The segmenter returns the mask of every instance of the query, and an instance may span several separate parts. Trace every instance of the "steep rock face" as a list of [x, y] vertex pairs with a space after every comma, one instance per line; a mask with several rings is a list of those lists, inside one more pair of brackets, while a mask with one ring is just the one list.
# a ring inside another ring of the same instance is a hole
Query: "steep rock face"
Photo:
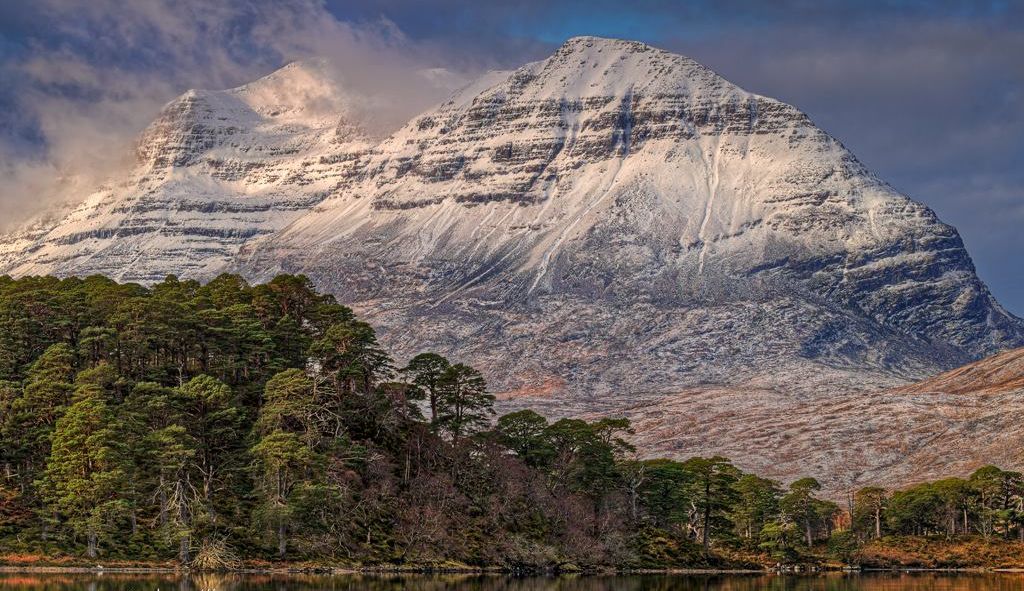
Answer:
[[191, 90], [168, 104], [138, 140], [135, 165], [122, 180], [110, 183], [80, 202], [56, 214], [51, 211], [0, 242], [0, 270], [15, 275], [54, 273], [61, 275], [105, 274], [121, 280], [150, 282], [170, 273], [208, 279], [226, 266], [244, 242], [279, 229], [328, 195], [338, 180], [351, 173], [348, 165], [370, 145], [366, 136], [349, 118], [345, 94], [324, 75], [322, 63], [294, 63], [256, 82], [228, 91]]
[[[257, 279], [281, 270], [306, 272], [371, 318], [403, 355], [436, 348], [482, 365], [508, 396], [569, 393], [568, 400], [590, 407], [647, 392], [671, 392], [686, 384], [736, 382], [756, 376], [792, 374], [779, 380], [800, 383], [796, 376], [859, 369], [861, 386], [899, 382], [1024, 342], [1024, 325], [1000, 307], [977, 277], [957, 233], [928, 210], [874, 177], [839, 143], [789, 105], [743, 91], [694, 61], [638, 43], [594, 38], [573, 38], [546, 60], [487, 77], [410, 123], [367, 153], [359, 173], [339, 185], [335, 193], [279, 233], [244, 247], [240, 267]], [[556, 396], [552, 406], [566, 409], [564, 396]]]

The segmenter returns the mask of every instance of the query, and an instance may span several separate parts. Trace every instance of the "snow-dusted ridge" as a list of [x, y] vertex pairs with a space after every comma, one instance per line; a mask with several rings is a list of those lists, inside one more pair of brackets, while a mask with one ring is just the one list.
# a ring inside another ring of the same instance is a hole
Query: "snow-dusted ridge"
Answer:
[[383, 139], [366, 134], [346, 94], [315, 65], [295, 64], [238, 90], [189, 92], [170, 104], [141, 138], [137, 169], [54, 221], [37, 223], [0, 241], [0, 272], [105, 275], [148, 282], [170, 273], [202, 279], [232, 269], [258, 281], [281, 271], [305, 272], [380, 327], [385, 342], [401, 356], [434, 349], [482, 367], [510, 405], [528, 403], [558, 414], [671, 407], [696, 391], [738, 392], [736, 388], [812, 401], [810, 412], [828, 412], [822, 402], [897, 385], [1024, 343], [1024, 322], [1002, 309], [979, 279], [955, 229], [869, 172], [846, 148], [791, 105], [747, 92], [690, 59], [631, 41], [583, 37], [570, 39], [550, 57], [509, 72], [491, 72]]
[[226, 91], [190, 90], [166, 105], [137, 141], [135, 167], [84, 198], [72, 194], [62, 216], [48, 212], [0, 242], [0, 269], [13, 275], [41, 274], [82, 275], [101, 273], [122, 280], [152, 282], [172, 273], [188, 277], [211, 277], [228, 265], [241, 245], [252, 238], [274, 232], [327, 196], [341, 177], [349, 173], [346, 163], [375, 143], [352, 118], [349, 97], [327, 76], [325, 64], [314, 62], [293, 63], [257, 81]]

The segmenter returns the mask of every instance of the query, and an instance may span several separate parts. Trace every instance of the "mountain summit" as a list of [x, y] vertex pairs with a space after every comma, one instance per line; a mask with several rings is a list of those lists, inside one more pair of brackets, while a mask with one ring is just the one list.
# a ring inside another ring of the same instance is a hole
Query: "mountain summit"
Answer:
[[[232, 269], [258, 281], [281, 271], [306, 273], [380, 327], [383, 339], [402, 356], [432, 349], [480, 367], [511, 405], [527, 399], [560, 414], [667, 408], [658, 401], [698, 400], [695, 391], [752, 392], [801, 400], [802, 410], [826, 413], [835, 400], [906, 383], [1024, 343], [1024, 323], [1001, 308], [978, 277], [956, 230], [872, 174], [842, 145], [790, 105], [745, 91], [689, 58], [630, 41], [582, 37], [570, 39], [548, 58], [509, 72], [491, 72], [383, 139], [372, 138], [351, 114], [344, 92], [316, 66], [292, 65], [249, 85], [223, 92], [191, 91], [169, 104], [141, 139], [137, 169], [62, 216], [50, 214], [0, 243], [0, 272], [108, 275], [147, 282], [171, 273], [202, 279]], [[749, 420], [728, 435], [741, 441]]]

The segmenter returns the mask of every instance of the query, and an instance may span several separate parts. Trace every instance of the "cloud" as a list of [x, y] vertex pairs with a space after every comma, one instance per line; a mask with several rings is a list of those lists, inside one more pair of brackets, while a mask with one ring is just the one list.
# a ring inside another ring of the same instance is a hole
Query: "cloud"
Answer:
[[383, 17], [355, 24], [338, 20], [321, 8], [318, 2], [298, 0], [301, 10], [274, 8], [251, 30], [251, 41], [255, 44], [270, 49], [285, 62], [319, 56], [326, 57], [335, 77], [359, 110], [362, 122], [372, 133], [383, 134], [395, 130], [416, 114], [441, 101], [481, 72], [480, 65], [452, 65], [455, 59], [440, 46], [411, 40], [391, 21]]
[[9, 16], [20, 23], [19, 38], [7, 30], [0, 46], [6, 59], [0, 66], [4, 79], [17, 81], [0, 94], [0, 109], [9, 114], [0, 121], [0, 231], [13, 228], [31, 213], [72, 191], [83, 198], [89, 189], [130, 166], [133, 140], [166, 103], [190, 88], [229, 88], [248, 82], [294, 60], [324, 56], [373, 131], [386, 132], [450, 93], [451, 87], [473, 75], [437, 69], [447, 61], [437, 46], [408, 40], [395, 24], [382, 17], [356, 25], [338, 20], [316, 0], [255, 0], [247, 2], [207, 2], [203, 0], [92, 0], [86, 4], [72, 0], [40, 0], [23, 12]]

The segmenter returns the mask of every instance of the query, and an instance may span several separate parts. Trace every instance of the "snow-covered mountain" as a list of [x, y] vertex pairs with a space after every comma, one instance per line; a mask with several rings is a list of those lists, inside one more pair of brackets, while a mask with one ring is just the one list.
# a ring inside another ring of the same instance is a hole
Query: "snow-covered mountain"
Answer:
[[14, 275], [54, 273], [61, 275], [105, 274], [120, 280], [149, 282], [170, 274], [209, 278], [228, 265], [241, 245], [252, 238], [274, 232], [329, 195], [346, 175], [355, 156], [373, 145], [371, 140], [352, 119], [349, 97], [331, 80], [324, 62], [293, 63], [253, 83], [227, 91], [191, 90], [167, 105], [137, 141], [135, 166], [122, 178], [114, 179], [83, 200], [79, 198], [56, 212], [46, 212], [25, 227], [0, 241], [0, 269]]
[[[104, 274], [147, 282], [169, 273], [199, 278], [234, 269], [257, 281], [281, 271], [306, 273], [378, 326], [387, 345], [402, 357], [433, 349], [481, 367], [509, 406], [528, 404], [556, 413], [629, 412], [667, 440], [643, 439], [649, 449], [672, 450], [691, 439], [656, 427], [721, 409], [745, 420], [719, 420], [721, 441], [746, 442], [745, 434], [772, 431], [774, 409], [797, 408], [808, 416], [832, 416], [837, 399], [856, 406], [888, 388], [1024, 343], [1024, 322], [1003, 310], [979, 279], [955, 229], [869, 172], [848, 150], [790, 105], [745, 91], [690, 59], [634, 42], [585, 37], [570, 39], [549, 58], [510, 72], [492, 72], [383, 139], [368, 136], [346, 93], [316, 64], [295, 64], [247, 86], [223, 92], [191, 91], [170, 104], [140, 139], [137, 168], [66, 213], [51, 213], [0, 242], [0, 273]], [[931, 411], [921, 403], [890, 405], [894, 419], [911, 424]], [[747, 457], [769, 458], [790, 440], [770, 437]], [[825, 452], [851, 442], [820, 442]]]
[[1024, 325], [1001, 308], [978, 278], [957, 233], [924, 206], [905, 197], [871, 174], [839, 143], [792, 106], [742, 90], [693, 60], [633, 42], [584, 37], [570, 40], [551, 57], [509, 73], [494, 73], [406, 125], [360, 158], [359, 170], [329, 197], [279, 233], [245, 246], [242, 269], [260, 279], [280, 270], [306, 272], [371, 317], [404, 354], [435, 347], [487, 367], [505, 391], [529, 396], [565, 391], [588, 406], [638, 392], [668, 392], [690, 383], [734, 381], [769, 374], [783, 383], [813, 383], [838, 371], [889, 379], [922, 376], [1024, 341]]

